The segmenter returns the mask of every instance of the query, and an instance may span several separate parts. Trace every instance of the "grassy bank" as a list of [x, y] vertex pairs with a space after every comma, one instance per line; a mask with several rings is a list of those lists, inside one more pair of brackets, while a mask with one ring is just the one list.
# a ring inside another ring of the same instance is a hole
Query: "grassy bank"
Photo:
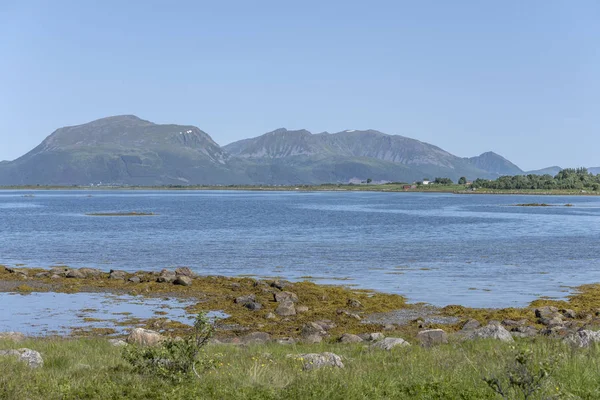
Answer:
[[[0, 348], [28, 347], [39, 351], [45, 359], [45, 365], [38, 369], [30, 369], [24, 364], [7, 357], [0, 357], [0, 398], [5, 399], [291, 399], [499, 399], [483, 378], [496, 378], [505, 384], [516, 357], [521, 351], [531, 351], [527, 358], [533, 372], [538, 373], [539, 365], [547, 364], [549, 374], [532, 398], [540, 399], [569, 398], [596, 399], [600, 397], [600, 348], [572, 349], [560, 342], [540, 338], [511, 344], [483, 340], [449, 344], [427, 349], [415, 345], [390, 351], [376, 350], [360, 345], [340, 345], [330, 344], [286, 346], [280, 345], [233, 346], [213, 345], [207, 347], [205, 356], [216, 360], [216, 367], [200, 373], [200, 378], [192, 376], [179, 383], [134, 372], [121, 356], [122, 350], [111, 346], [103, 339], [81, 339], [77, 340], [45, 339], [29, 340], [22, 343], [0, 342]], [[301, 361], [285, 355], [330, 351], [342, 356], [345, 368], [303, 371]], [[512, 392], [510, 399], [518, 399], [517, 392]]]

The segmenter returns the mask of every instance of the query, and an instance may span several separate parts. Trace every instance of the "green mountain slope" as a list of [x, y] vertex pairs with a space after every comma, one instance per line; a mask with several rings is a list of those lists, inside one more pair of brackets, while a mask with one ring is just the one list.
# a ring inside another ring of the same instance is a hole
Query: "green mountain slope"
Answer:
[[2, 184], [43, 184], [61, 185], [101, 183], [137, 184], [141, 185], [203, 183], [232, 183], [240, 179], [227, 168], [225, 155], [220, 147], [204, 132], [193, 126], [159, 125], [131, 116], [117, 116], [97, 120], [86, 124], [58, 129], [33, 150], [14, 161], [4, 165], [0, 177]]

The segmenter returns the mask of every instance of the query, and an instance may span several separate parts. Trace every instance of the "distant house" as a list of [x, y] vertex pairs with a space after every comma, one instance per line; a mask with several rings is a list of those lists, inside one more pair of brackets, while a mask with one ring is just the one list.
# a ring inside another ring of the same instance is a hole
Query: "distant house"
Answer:
[[403, 185], [403, 189], [405, 190], [416, 189], [417, 186], [415, 185]]
[[423, 185], [427, 185], [431, 183], [431, 181], [427, 180], [423, 180], [422, 183]]

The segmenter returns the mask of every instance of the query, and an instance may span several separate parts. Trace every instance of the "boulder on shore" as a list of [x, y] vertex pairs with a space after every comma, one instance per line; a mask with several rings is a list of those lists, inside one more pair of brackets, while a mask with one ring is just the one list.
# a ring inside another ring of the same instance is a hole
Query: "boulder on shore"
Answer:
[[153, 346], [158, 344], [165, 340], [165, 337], [158, 332], [141, 328], [134, 328], [130, 333], [126, 340], [127, 344], [134, 344], [144, 346]]
[[468, 334], [464, 337], [469, 340], [480, 339], [493, 339], [502, 341], [507, 342], [513, 342], [514, 340], [512, 336], [504, 327], [499, 324], [488, 324], [488, 325], [477, 329], [467, 333]]
[[34, 350], [26, 348], [23, 348], [15, 350], [0, 350], [0, 356], [15, 356], [21, 361], [26, 363], [31, 368], [35, 368], [42, 367], [44, 362], [42, 357], [40, 353]]
[[448, 336], [444, 330], [440, 329], [431, 329], [422, 331], [417, 334], [417, 338], [421, 343], [422, 347], [430, 347], [441, 344], [448, 344]]
[[396, 347], [401, 346], [401, 347], [410, 346], [410, 343], [406, 342], [404, 339], [400, 338], [396, 338], [388, 337], [376, 342], [371, 345], [372, 348], [377, 348], [389, 351]]
[[322, 353], [312, 353], [296, 355], [288, 355], [288, 357], [294, 358], [303, 362], [303, 369], [304, 371], [319, 369], [325, 367], [340, 368], [344, 368], [344, 365], [341, 359], [341, 357], [333, 353], [327, 352]]
[[275, 313], [281, 316], [291, 316], [296, 315], [296, 312], [294, 304], [292, 301], [283, 301], [285, 302], [279, 303], [279, 304], [275, 311]]
[[575, 347], [585, 348], [589, 347], [594, 343], [600, 343], [600, 331], [582, 330], [576, 332], [572, 333], [564, 338], [565, 343], [567, 343]]

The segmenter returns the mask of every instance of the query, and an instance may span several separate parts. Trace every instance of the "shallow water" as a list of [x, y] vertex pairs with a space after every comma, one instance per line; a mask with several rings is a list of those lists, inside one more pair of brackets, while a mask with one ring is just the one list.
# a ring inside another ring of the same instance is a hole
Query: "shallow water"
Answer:
[[124, 327], [117, 324], [133, 318], [145, 319], [152, 318], [166, 318], [187, 324], [192, 326], [194, 316], [186, 314], [185, 307], [195, 304], [193, 302], [174, 299], [145, 298], [126, 295], [119, 295], [96, 293], [78, 293], [74, 294], [54, 293], [34, 293], [28, 294], [0, 293], [0, 304], [6, 305], [0, 309], [0, 331], [18, 331], [32, 336], [49, 335], [68, 335], [76, 332], [78, 328], [112, 328], [119, 334], [131, 328], [131, 323]]
[[[0, 264], [39, 267], [60, 265], [149, 270], [185, 265], [202, 274], [276, 276], [292, 279], [314, 279], [319, 282], [353, 285], [406, 295], [412, 301], [437, 305], [458, 304], [480, 307], [521, 306], [540, 296], [560, 297], [567, 294], [570, 286], [600, 281], [600, 197], [558, 196], [462, 195], [418, 193], [313, 192], [155, 191], [0, 191]], [[152, 212], [159, 215], [138, 217], [91, 217], [86, 212]], [[551, 203], [557, 207], [513, 207], [519, 203]]]

